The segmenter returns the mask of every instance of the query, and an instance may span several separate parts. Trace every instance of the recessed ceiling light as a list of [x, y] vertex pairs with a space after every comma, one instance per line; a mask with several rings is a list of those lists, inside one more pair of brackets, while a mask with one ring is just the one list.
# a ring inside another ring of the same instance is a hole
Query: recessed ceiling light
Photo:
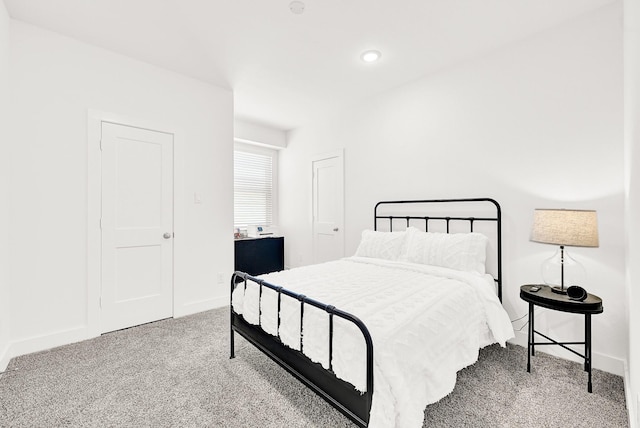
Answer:
[[370, 63], [379, 60], [381, 56], [381, 52], [376, 50], [369, 50], [362, 53], [361, 58], [364, 62]]
[[289, 7], [292, 13], [297, 14], [301, 14], [303, 13], [305, 8], [305, 4], [301, 1], [300, 1], [294, 0], [296, 1], [292, 1], [289, 5]]

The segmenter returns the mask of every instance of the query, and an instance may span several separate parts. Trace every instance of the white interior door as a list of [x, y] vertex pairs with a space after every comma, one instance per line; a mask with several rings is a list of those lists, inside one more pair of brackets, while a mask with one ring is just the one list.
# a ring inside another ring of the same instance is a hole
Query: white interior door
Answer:
[[313, 237], [314, 263], [320, 263], [344, 257], [344, 234], [343, 230], [344, 214], [344, 176], [342, 151], [318, 157], [312, 161], [313, 173]]
[[165, 133], [104, 122], [101, 130], [102, 194], [101, 233], [102, 243], [101, 284], [101, 332], [107, 332], [173, 316], [173, 135]]

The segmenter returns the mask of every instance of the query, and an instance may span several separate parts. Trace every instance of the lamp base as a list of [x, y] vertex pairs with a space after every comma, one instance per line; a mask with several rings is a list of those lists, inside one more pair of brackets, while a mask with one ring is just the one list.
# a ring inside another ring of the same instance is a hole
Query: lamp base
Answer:
[[584, 279], [586, 275], [584, 268], [581, 264], [574, 260], [564, 248], [564, 246], [560, 246], [555, 254], [549, 259], [544, 261], [542, 265], [542, 276], [545, 283], [550, 286], [553, 292], [559, 294], [566, 295], [568, 286], [574, 284], [579, 284], [584, 283]]

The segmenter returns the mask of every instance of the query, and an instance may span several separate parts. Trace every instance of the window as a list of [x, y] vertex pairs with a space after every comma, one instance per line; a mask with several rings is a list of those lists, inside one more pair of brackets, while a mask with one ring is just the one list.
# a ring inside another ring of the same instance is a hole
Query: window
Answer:
[[236, 143], [234, 153], [234, 226], [243, 228], [249, 225], [271, 226], [275, 224], [277, 153], [278, 151]]

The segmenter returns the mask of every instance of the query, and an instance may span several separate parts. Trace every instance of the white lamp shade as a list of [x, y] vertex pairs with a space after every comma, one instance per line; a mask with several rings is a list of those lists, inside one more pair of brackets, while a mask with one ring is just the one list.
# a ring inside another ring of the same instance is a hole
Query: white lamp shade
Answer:
[[596, 211], [590, 210], [543, 209], [535, 209], [534, 216], [530, 240], [536, 242], [566, 246], [587, 247], [598, 247], [599, 243]]

